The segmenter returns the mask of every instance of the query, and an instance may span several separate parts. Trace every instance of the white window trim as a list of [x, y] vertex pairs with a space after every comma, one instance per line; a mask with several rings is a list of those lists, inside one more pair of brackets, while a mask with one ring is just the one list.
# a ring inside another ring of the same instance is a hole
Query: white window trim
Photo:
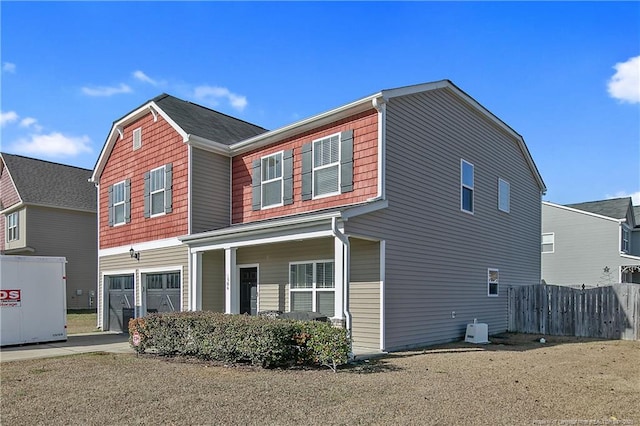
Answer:
[[[139, 127], [133, 130], [132, 143], [132, 147], [134, 151], [140, 149], [142, 146], [142, 136], [141, 132], [143, 128]], [[137, 139], [137, 144], [136, 142]]]
[[[154, 169], [150, 170], [149, 175], [149, 218], [151, 218], [166, 215], [165, 209], [166, 203], [166, 165], [163, 165]], [[163, 173], [163, 189], [154, 191], [150, 189], [153, 181], [153, 172], [159, 170], [162, 169]], [[153, 195], [162, 192], [163, 192], [163, 198], [162, 211], [158, 213], [153, 214]]]
[[[542, 233], [541, 240], [541, 253], [544, 254], [550, 254], [555, 252], [555, 233], [553, 232], [549, 232], [547, 233]], [[550, 235], [552, 238], [552, 239], [551, 243], [546, 243], [547, 244], [551, 244], [552, 250], [550, 251], [544, 252], [546, 251], [542, 251], [542, 245], [545, 244], [543, 241], [543, 237], [546, 235]]]
[[[499, 273], [499, 269], [493, 268], [488, 268], [487, 273], [487, 296], [490, 297], [499, 297], [499, 280], [500, 282]], [[496, 294], [492, 294], [490, 290], [491, 284], [496, 284], [497, 288]], [[494, 281], [491, 280], [491, 272], [496, 272], [498, 275], [498, 279]]]
[[[474, 215], [475, 209], [475, 165], [461, 158], [460, 163], [460, 210], [465, 213], [469, 214]], [[466, 185], [464, 183], [464, 165], [465, 163], [471, 166], [473, 171], [473, 182], [472, 186]], [[464, 188], [471, 189], [471, 210], [467, 210], [463, 208], [464, 194]]]
[[[261, 177], [261, 190], [260, 195], [261, 209], [267, 209], [284, 206], [283, 197], [284, 199], [284, 184], [283, 186], [284, 178], [284, 151], [280, 151], [275, 153], [274, 153], [261, 157], [260, 161], [261, 165], [260, 171]], [[264, 168], [263, 160], [270, 157], [280, 155], [281, 169], [281, 173], [280, 177], [268, 180], [262, 180], [263, 174], [264, 173], [263, 166]], [[263, 205], [264, 184], [274, 182], [280, 180], [280, 202], [275, 204]]]
[[[506, 213], [510, 213], [510, 183], [502, 178], [498, 178], [498, 210]], [[505, 195], [506, 197], [506, 209], [503, 209], [501, 205], [501, 201]], [[507, 194], [503, 194], [502, 189], [502, 185], [506, 185], [507, 190]]]
[[[341, 194], [341, 172], [340, 168], [341, 164], [341, 159], [342, 143], [341, 132], [337, 132], [314, 140], [312, 142], [312, 149], [311, 153], [312, 157], [312, 200], [320, 199]], [[338, 157], [337, 161], [332, 163], [323, 165], [318, 167], [315, 166], [315, 149], [316, 143], [333, 137], [338, 136]], [[316, 175], [316, 171], [336, 166], [338, 167], [337, 176], [337, 190], [334, 192], [324, 194], [316, 195], [315, 187]]]
[[[316, 275], [316, 265], [320, 263], [333, 263], [335, 269], [335, 263], [334, 259], [319, 260], [315, 260], [301, 261], [289, 262], [288, 271], [289, 290], [288, 299], [289, 297], [288, 303], [289, 311], [292, 311], [292, 303], [291, 296], [292, 292], [312, 292], [312, 306], [313, 312], [316, 312], [317, 300], [317, 292], [333, 292], [335, 298], [335, 281], [333, 288], [317, 288]], [[291, 265], [312, 264], [313, 278], [312, 287], [308, 288], [293, 288], [291, 281]]]
[[[14, 211], [16, 212], [11, 213], [6, 216], [7, 229], [6, 230], [6, 241], [9, 242], [17, 241], [20, 239], [19, 232], [19, 222], [20, 224], [19, 215], [19, 211]], [[11, 218], [15, 218], [14, 225], [11, 224]]]
[[[113, 184], [113, 196], [115, 199], [115, 190], [116, 186], [121, 185], [123, 186], [123, 201], [117, 203], [113, 201], [112, 209], [113, 207], [113, 227], [121, 226], [126, 224], [126, 193], [125, 194], [126, 186], [126, 180]], [[116, 222], [116, 218], [115, 207], [118, 205], [123, 205], [123, 222]]]

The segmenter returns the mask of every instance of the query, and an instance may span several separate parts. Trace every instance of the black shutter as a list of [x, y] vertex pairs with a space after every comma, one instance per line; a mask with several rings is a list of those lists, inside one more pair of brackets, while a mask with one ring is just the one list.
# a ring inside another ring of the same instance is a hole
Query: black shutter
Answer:
[[108, 186], [108, 224], [109, 226], [113, 226], [114, 219], [113, 198], [113, 185]]
[[259, 159], [253, 161], [252, 166], [252, 210], [256, 211], [261, 209], [261, 160]]
[[286, 150], [283, 154], [283, 204], [286, 205], [293, 204], [293, 150]]
[[353, 130], [349, 130], [341, 133], [341, 162], [340, 166], [341, 180], [341, 186], [340, 191], [341, 193], [353, 191]]
[[312, 199], [313, 194], [312, 187], [312, 174], [313, 170], [312, 159], [312, 143], [307, 143], [302, 146], [302, 200], [308, 200]]
[[151, 209], [150, 208], [150, 172], [146, 172], [144, 175], [144, 216], [145, 218], [149, 218]]
[[126, 179], [124, 187], [124, 199], [125, 203], [124, 208], [125, 223], [130, 223], [131, 219], [131, 181], [130, 179]]
[[172, 162], [165, 165], [165, 212], [168, 213], [172, 212]]

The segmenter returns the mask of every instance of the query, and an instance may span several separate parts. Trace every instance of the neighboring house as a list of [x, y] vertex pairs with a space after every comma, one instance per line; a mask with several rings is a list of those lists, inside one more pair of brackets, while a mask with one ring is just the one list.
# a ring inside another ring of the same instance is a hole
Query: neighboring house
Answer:
[[[167, 309], [200, 310], [255, 314], [261, 311], [316, 311], [351, 330], [355, 352], [393, 350], [458, 339], [472, 320], [488, 323], [491, 334], [507, 329], [507, 286], [540, 283], [540, 231], [541, 195], [546, 189], [522, 137], [448, 80], [383, 91], [267, 133], [264, 129], [166, 95], [153, 99], [114, 124], [92, 176], [99, 185], [100, 326], [113, 329], [124, 324], [120, 317]], [[127, 313], [116, 310], [125, 303]]]
[[542, 279], [549, 284], [581, 287], [583, 285], [590, 287], [615, 283], [640, 282], [640, 224], [636, 222], [635, 210], [629, 197], [565, 205], [560, 205], [547, 202], [542, 202]]
[[96, 188], [88, 180], [91, 176], [91, 170], [0, 152], [0, 225], [4, 231], [4, 236], [0, 240], [0, 253], [7, 255], [53, 256], [66, 258], [67, 309], [96, 309], [97, 255], [96, 220]]

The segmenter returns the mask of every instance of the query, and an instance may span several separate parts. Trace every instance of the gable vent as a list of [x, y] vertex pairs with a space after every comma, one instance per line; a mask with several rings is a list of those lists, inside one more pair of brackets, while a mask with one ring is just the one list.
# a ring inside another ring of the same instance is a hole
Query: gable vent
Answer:
[[141, 136], [141, 128], [138, 128], [133, 131], [133, 150], [137, 150], [137, 149], [141, 148], [142, 143]]

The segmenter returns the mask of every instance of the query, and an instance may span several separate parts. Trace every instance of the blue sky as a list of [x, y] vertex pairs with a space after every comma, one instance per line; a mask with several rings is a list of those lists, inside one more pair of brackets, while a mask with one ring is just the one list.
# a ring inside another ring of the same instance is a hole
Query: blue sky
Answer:
[[209, 2], [1, 2], [0, 7], [1, 29], [1, 151], [93, 169], [112, 122], [163, 91], [271, 129], [336, 107], [385, 89], [448, 78], [523, 136], [549, 189], [544, 199], [565, 204], [634, 194], [634, 204], [640, 204], [640, 2], [381, 2], [231, 3]]

